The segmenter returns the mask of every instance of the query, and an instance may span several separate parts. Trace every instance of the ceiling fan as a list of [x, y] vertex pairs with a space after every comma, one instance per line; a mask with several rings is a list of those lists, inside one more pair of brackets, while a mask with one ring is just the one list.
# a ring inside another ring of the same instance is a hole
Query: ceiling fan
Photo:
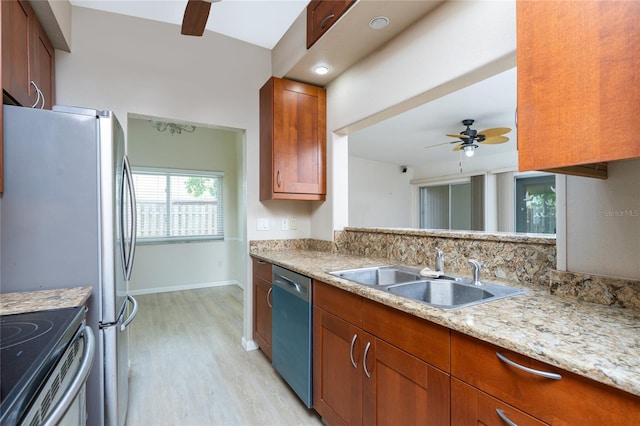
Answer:
[[486, 129], [481, 131], [477, 131], [471, 128], [475, 120], [471, 119], [466, 119], [461, 122], [467, 128], [459, 134], [446, 134], [450, 137], [458, 138], [459, 140], [451, 142], [447, 142], [432, 146], [438, 146], [446, 144], [458, 144], [452, 149], [455, 151], [463, 150], [467, 157], [471, 157], [479, 146], [478, 143], [487, 144], [500, 144], [509, 141], [509, 138], [503, 135], [511, 131], [511, 128], [501, 127]]
[[183, 19], [181, 31], [181, 35], [202, 36], [204, 32], [208, 18], [212, 2], [218, 2], [222, 0], [188, 0]]

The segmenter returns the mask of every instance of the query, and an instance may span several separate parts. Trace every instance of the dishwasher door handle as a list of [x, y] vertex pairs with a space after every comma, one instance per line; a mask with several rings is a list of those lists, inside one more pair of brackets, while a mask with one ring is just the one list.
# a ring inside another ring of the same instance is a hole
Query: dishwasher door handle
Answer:
[[294, 288], [299, 293], [304, 294], [299, 284], [283, 276], [278, 274], [274, 274], [275, 278], [274, 283], [283, 284], [286, 286]]

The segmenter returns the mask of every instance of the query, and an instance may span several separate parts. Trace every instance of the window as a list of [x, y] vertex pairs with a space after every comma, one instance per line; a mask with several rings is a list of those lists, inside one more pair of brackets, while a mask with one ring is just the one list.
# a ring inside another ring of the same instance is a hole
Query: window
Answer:
[[423, 229], [444, 229], [467, 230], [471, 230], [471, 183], [460, 183], [444, 185], [420, 187], [420, 204], [421, 208], [420, 221], [420, 227]]
[[547, 176], [525, 177], [517, 177], [515, 182], [516, 190], [516, 232], [535, 233], [545, 233], [556, 234], [556, 208], [555, 175]]
[[160, 242], [219, 239], [224, 239], [223, 210], [223, 173], [214, 172], [147, 169], [134, 169], [133, 178], [137, 204], [137, 237], [139, 242]]

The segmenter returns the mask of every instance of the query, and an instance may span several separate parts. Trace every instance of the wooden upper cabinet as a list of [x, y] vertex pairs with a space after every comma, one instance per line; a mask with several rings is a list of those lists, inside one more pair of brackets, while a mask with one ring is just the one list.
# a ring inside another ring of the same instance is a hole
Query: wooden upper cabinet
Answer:
[[54, 85], [55, 51], [29, 3], [25, 1], [15, 0], [2, 1], [2, 86], [4, 91], [14, 103], [24, 106], [50, 109], [54, 103]]
[[586, 2], [554, 1], [517, 1], [518, 132], [519, 170], [546, 170], [571, 174], [586, 174], [606, 178], [606, 164], [604, 174], [598, 172], [603, 162], [640, 157], [640, 144], [633, 129], [637, 129], [640, 111], [640, 45], [640, 2], [599, 0]]
[[2, 49], [3, 65], [2, 82], [3, 90], [17, 103], [24, 106], [30, 106], [36, 102], [36, 92], [30, 83], [31, 79], [29, 64], [30, 47], [32, 36], [30, 21], [34, 13], [27, 2], [12, 1], [1, 1], [2, 13]]
[[355, 0], [311, 0], [307, 8], [307, 48], [310, 48], [355, 2]]
[[295, 200], [325, 200], [326, 196], [326, 93], [324, 88], [314, 86], [293, 81], [271, 77], [260, 90], [260, 200], [284, 199]]

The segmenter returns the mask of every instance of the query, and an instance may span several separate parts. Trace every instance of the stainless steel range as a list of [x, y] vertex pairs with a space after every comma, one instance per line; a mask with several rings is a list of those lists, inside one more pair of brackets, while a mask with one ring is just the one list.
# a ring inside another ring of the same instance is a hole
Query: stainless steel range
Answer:
[[93, 333], [84, 323], [84, 307], [78, 307], [0, 316], [0, 361], [2, 365], [0, 372], [0, 422], [1, 426], [14, 425], [46, 425], [55, 424], [82, 425], [86, 424], [85, 384], [92, 366], [95, 347]]

